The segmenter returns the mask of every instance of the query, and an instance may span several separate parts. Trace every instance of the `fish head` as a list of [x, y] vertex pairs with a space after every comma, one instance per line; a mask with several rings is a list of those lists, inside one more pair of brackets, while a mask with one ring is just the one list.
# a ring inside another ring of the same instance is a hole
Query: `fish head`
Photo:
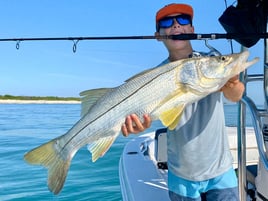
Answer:
[[195, 62], [195, 69], [196, 79], [194, 83], [191, 88], [200, 91], [198, 92], [208, 91], [208, 87], [212, 91], [219, 90], [228, 80], [246, 69], [250, 66], [256, 63], [260, 59], [255, 57], [252, 61], [247, 61], [249, 54], [248, 50], [243, 52], [227, 55], [220, 56], [206, 57], [201, 57], [198, 61], [198, 58]]
[[256, 63], [256, 62], [260, 59], [256, 58], [253, 60], [248, 62], [247, 60], [249, 56], [249, 52], [248, 51], [244, 51], [244, 52], [227, 55], [210, 57], [205, 60], [204, 61], [200, 66], [200, 70], [203, 75], [208, 78], [212, 78], [217, 79], [217, 78], [221, 79], [229, 76], [230, 75], [231, 77], [238, 74], [243, 71], [250, 66]]

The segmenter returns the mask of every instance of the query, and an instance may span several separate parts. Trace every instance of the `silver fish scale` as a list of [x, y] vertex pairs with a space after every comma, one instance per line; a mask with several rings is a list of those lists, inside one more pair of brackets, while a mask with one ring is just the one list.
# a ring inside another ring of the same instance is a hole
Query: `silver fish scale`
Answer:
[[[67, 138], [63, 139], [65, 142], [74, 137], [77, 138], [69, 145], [72, 147], [79, 147], [89, 143], [97, 139], [101, 136], [102, 137], [112, 136], [119, 133], [122, 123], [124, 123], [125, 117], [130, 114], [134, 113], [141, 117], [146, 113], [150, 113], [159, 103], [166, 96], [174, 91], [175, 77], [174, 71], [171, 71], [179, 65], [176, 63], [172, 63], [172, 65], [166, 65], [160, 68], [156, 68], [148, 74], [147, 73], [137, 76], [120, 86], [108, 92], [91, 108], [90, 113], [86, 114], [68, 133]], [[151, 91], [151, 95], [148, 95], [147, 91]], [[162, 86], [160, 87], [159, 82]]]
[[[68, 133], [68, 139], [64, 139], [68, 143], [72, 144], [71, 147], [79, 147], [101, 138], [109, 136], [119, 135], [121, 126], [124, 122], [127, 115], [134, 113], [141, 117], [145, 114], [151, 114], [152, 120], [159, 118], [159, 114], [173, 106], [183, 104], [197, 100], [201, 97], [216, 90], [219, 85], [218, 81], [212, 82], [208, 85], [214, 84], [213, 87], [204, 85], [207, 83], [201, 81], [204, 76], [200, 71], [201, 67], [214, 58], [208, 58], [189, 59], [176, 61], [163, 66], [155, 68], [145, 72], [138, 74], [119, 87], [113, 89], [98, 100], [96, 104], [91, 108], [90, 112], [81, 119]], [[180, 90], [180, 97], [174, 98], [174, 93], [178, 93]], [[209, 68], [215, 71], [217, 68]], [[219, 67], [223, 67], [222, 65], [218, 66]]]
[[[122, 85], [113, 89], [107, 93], [93, 106], [88, 114], [80, 121], [80, 124], [74, 133], [78, 132], [82, 140], [83, 136], [88, 136], [88, 139], [83, 141], [85, 144], [96, 139], [101, 135], [103, 137], [111, 135], [114, 135], [120, 131], [120, 128], [127, 115], [134, 113], [141, 117], [145, 114], [157, 110], [159, 103], [165, 99], [165, 97], [173, 93], [176, 89], [178, 83], [186, 85], [179, 87], [190, 88], [195, 87], [197, 91], [200, 90], [202, 91], [202, 87], [198, 86], [200, 80], [197, 68], [200, 68], [204, 65], [207, 58], [203, 58], [182, 60], [170, 63], [161, 67], [154, 68], [153, 70], [142, 73], [130, 79]], [[157, 118], [158, 112], [155, 113], [152, 118]], [[163, 108], [169, 107], [169, 105], [161, 106]], [[92, 133], [94, 133], [94, 139], [92, 139]], [[151, 94], [147, 95], [150, 90]], [[211, 58], [207, 60], [213, 59]]]
[[[130, 81], [119, 87], [113, 93], [109, 93], [103, 97], [103, 99], [98, 103], [102, 106], [105, 101], [105, 107], [100, 108], [96, 105], [95, 109], [98, 110], [99, 115], [100, 113], [100, 109], [104, 114], [111, 110], [113, 110], [113, 114], [118, 114], [115, 116], [124, 118], [126, 116], [135, 112], [138, 116], [142, 116], [143, 114], [151, 112], [152, 110], [162, 99], [173, 91], [175, 82], [174, 81], [175, 77], [174, 72], [168, 73], [169, 71], [164, 73], [156, 74], [152, 76], [145, 75]], [[149, 91], [152, 94], [144, 93]], [[160, 82], [162, 86], [159, 85]]]
[[[120, 102], [127, 101], [129, 102], [131, 100], [129, 99], [134, 93], [136, 97], [137, 96], [136, 92], [143, 90], [145, 86], [153, 80], [157, 80], [157, 78], [161, 75], [165, 74], [171, 70], [177, 67], [178, 63], [171, 63], [171, 65], [165, 65], [162, 67], [154, 68], [150, 73], [146, 73], [147, 71], [145, 73], [135, 77], [134, 78], [129, 80], [125, 83], [118, 87], [113, 89], [103, 96], [98, 102], [98, 104], [94, 105], [91, 109], [91, 111], [89, 119], [91, 119], [95, 117], [103, 114], [120, 104]], [[143, 93], [140, 93], [140, 99], [143, 95]], [[140, 104], [141, 101], [137, 100], [136, 102]], [[159, 87], [158, 89], [155, 89], [155, 91], [159, 91]], [[152, 88], [155, 85], [151, 85]], [[159, 85], [157, 82], [156, 86]], [[101, 105], [101, 107], [98, 106]], [[168, 75], [167, 78], [168, 80]]]

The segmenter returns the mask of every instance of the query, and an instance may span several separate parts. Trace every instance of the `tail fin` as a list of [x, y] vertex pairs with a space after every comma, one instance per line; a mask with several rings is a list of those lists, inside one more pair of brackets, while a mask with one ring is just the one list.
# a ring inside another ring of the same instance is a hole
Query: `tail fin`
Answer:
[[41, 165], [45, 166], [48, 170], [48, 187], [54, 194], [58, 194], [61, 190], [64, 184], [70, 164], [71, 160], [71, 156], [70, 158], [69, 156], [67, 160], [65, 160], [61, 157], [59, 152], [55, 149], [55, 144], [57, 139], [55, 139], [51, 141], [34, 149], [29, 152], [25, 154], [24, 159], [29, 163], [35, 165]]

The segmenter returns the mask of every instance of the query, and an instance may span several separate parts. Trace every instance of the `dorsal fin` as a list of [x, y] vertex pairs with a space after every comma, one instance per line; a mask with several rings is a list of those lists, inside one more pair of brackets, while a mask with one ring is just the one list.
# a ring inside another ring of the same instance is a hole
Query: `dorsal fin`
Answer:
[[105, 94], [110, 90], [112, 89], [110, 88], [100, 88], [96, 89], [93, 89], [84, 91], [80, 93], [81, 99], [81, 116], [84, 116], [97, 101]]

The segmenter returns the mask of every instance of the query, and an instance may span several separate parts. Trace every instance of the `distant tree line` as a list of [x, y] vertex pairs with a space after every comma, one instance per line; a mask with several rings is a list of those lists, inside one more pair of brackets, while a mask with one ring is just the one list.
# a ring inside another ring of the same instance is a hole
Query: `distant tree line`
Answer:
[[68, 101], [80, 101], [81, 99], [77, 97], [65, 97], [49, 96], [21, 96], [5, 95], [0, 95], [0, 99], [3, 100], [46, 100], [63, 101], [61, 100]]

